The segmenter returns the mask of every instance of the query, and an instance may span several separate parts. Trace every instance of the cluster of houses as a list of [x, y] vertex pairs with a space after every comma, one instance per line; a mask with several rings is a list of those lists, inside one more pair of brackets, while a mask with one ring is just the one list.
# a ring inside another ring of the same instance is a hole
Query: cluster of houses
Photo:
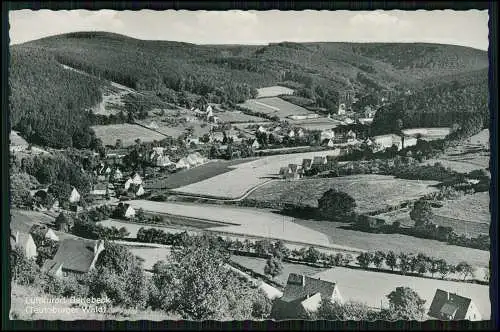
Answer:
[[287, 166], [280, 168], [279, 173], [280, 177], [284, 179], [291, 180], [301, 179], [307, 170], [315, 169], [319, 171], [323, 171], [328, 169], [335, 164], [337, 156], [335, 155], [327, 155], [325, 156], [316, 156], [312, 159], [307, 158], [303, 160], [301, 165], [299, 165], [292, 163]]
[[[337, 283], [294, 273], [290, 273], [284, 290], [281, 296], [275, 299], [271, 312], [271, 317], [278, 320], [303, 318], [317, 311], [321, 304], [322, 300], [326, 299], [333, 303], [343, 304], [344, 300], [341, 294]], [[478, 321], [482, 319], [480, 312], [474, 302], [469, 298], [443, 290], [437, 289], [427, 312], [428, 319], [447, 320], [463, 320]]]

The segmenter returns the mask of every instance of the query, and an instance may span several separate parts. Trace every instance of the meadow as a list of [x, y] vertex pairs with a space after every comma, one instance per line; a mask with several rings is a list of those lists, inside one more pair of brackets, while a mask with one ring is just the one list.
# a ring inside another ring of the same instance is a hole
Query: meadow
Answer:
[[224, 112], [216, 113], [214, 115], [218, 117], [220, 121], [224, 122], [233, 123], [242, 123], [259, 122], [259, 123], [263, 122], [267, 122], [267, 120], [259, 117], [250, 115], [243, 113], [240, 111], [228, 111]]
[[117, 139], [121, 140], [124, 147], [135, 144], [135, 140], [139, 139], [143, 142], [151, 142], [155, 140], [161, 141], [166, 136], [152, 130], [142, 127], [138, 125], [125, 123], [126, 124], [100, 125], [91, 127], [95, 132], [96, 136], [101, 139], [104, 145], [115, 145]]
[[277, 97], [270, 97], [268, 98], [250, 99], [239, 105], [239, 106], [250, 110], [254, 112], [264, 113], [273, 116], [277, 116], [281, 118], [285, 118], [291, 115], [298, 115], [311, 114], [314, 113], [302, 107], [293, 104], [283, 100]]
[[317, 207], [317, 201], [328, 189], [334, 189], [345, 192], [351, 196], [356, 200], [356, 211], [360, 213], [365, 213], [379, 210], [389, 206], [397, 205], [405, 201], [415, 199], [437, 190], [431, 186], [438, 183], [434, 181], [424, 181], [397, 179], [391, 176], [377, 175], [371, 174], [369, 175], [359, 175], [331, 178], [304, 179], [296, 181], [278, 181], [263, 185], [249, 195], [247, 199], [261, 201], [277, 201], [295, 204], [310, 205], [308, 206]]
[[278, 86], [268, 86], [270, 87], [265, 87], [257, 89], [258, 94], [257, 97], [258, 98], [272, 97], [276, 97], [283, 94], [290, 95], [294, 93], [294, 90], [286, 87]]
[[149, 179], [145, 181], [145, 187], [149, 189], [173, 189], [199, 182], [224, 173], [233, 170], [233, 166], [249, 161], [251, 159], [236, 159], [234, 160], [212, 160], [202, 165], [186, 170], [179, 171], [175, 173], [171, 174], [164, 178]]

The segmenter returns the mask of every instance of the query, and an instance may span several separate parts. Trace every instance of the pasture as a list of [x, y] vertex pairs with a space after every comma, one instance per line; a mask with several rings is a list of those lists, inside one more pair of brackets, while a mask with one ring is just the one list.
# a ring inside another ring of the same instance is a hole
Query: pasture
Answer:
[[451, 160], [449, 156], [444, 155], [438, 159], [429, 159], [423, 163], [426, 165], [433, 165], [436, 163], [440, 163], [446, 168], [450, 168], [454, 171], [461, 173], [468, 173], [475, 170], [485, 169], [489, 167], [489, 156], [477, 156], [470, 158], [468, 161], [465, 156], [460, 158], [452, 158], [456, 160]]
[[[311, 276], [320, 272], [327, 270], [326, 268], [321, 268], [313, 267], [302, 264], [294, 264], [286, 262], [282, 262], [283, 270], [281, 274], [277, 276], [274, 280], [284, 286], [286, 285], [289, 273], [303, 274], [309, 276]], [[259, 274], [264, 275], [264, 268], [266, 263], [266, 259], [262, 258], [242, 256], [236, 255], [231, 255], [231, 261], [232, 261]]]
[[174, 189], [194, 183], [231, 171], [234, 166], [248, 161], [250, 159], [236, 159], [234, 160], [212, 160], [202, 165], [186, 170], [179, 171], [169, 175], [165, 178], [159, 179], [147, 179], [144, 186], [149, 189]]
[[244, 108], [248, 109], [254, 112], [264, 113], [273, 116], [277, 116], [281, 118], [285, 118], [291, 115], [299, 115], [312, 114], [314, 113], [304, 108], [288, 102], [281, 99], [277, 97], [268, 97], [270, 98], [250, 99], [243, 103], [238, 105]]
[[220, 121], [230, 123], [240, 123], [263, 122], [267, 122], [268, 120], [255, 116], [245, 114], [240, 111], [224, 111], [226, 112], [214, 113], [216, 114], [214, 115], [218, 117]]
[[272, 97], [276, 97], [280, 95], [290, 95], [294, 93], [294, 90], [286, 87], [278, 86], [272, 86], [268, 87], [265, 87], [257, 89], [258, 94], [257, 97], [258, 98]]
[[142, 127], [138, 125], [125, 123], [125, 124], [104, 125], [92, 126], [92, 128], [95, 132], [96, 136], [101, 139], [104, 145], [115, 145], [117, 139], [121, 140], [124, 147], [135, 144], [134, 140], [139, 139], [143, 142], [151, 142], [155, 140], [161, 141], [166, 136], [152, 130]]
[[438, 183], [435, 181], [424, 181], [397, 179], [391, 176], [377, 175], [372, 174], [368, 175], [359, 175], [331, 178], [304, 179], [296, 181], [278, 181], [263, 185], [250, 194], [247, 198], [262, 201], [278, 201], [287, 203], [308, 205], [313, 207], [317, 207], [317, 201], [328, 189], [334, 189], [345, 192], [354, 198], [357, 204], [356, 211], [360, 213], [365, 213], [379, 210], [386, 207], [397, 205], [407, 200], [416, 199], [424, 195], [437, 190], [431, 186]]
[[442, 127], [438, 128], [418, 128], [404, 129], [403, 132], [405, 135], [412, 136], [421, 136], [422, 139], [426, 140], [430, 140], [441, 139], [445, 137], [450, 133], [451, 129], [452, 128], [445, 127]]
[[425, 305], [428, 310], [437, 289], [441, 289], [447, 291], [452, 292], [465, 297], [471, 298], [478, 308], [483, 320], [490, 320], [491, 310], [489, 287], [484, 285], [466, 283], [424, 278], [409, 276], [351, 269], [340, 267], [336, 267], [322, 272], [317, 273], [314, 277], [337, 283], [340, 293], [344, 300], [352, 300], [364, 303], [373, 308], [388, 307], [388, 302], [387, 295], [397, 287], [403, 286], [411, 288], [417, 292], [421, 298], [426, 301]]
[[197, 195], [203, 195], [230, 198], [239, 198], [253, 188], [266, 182], [270, 179], [278, 177], [280, 167], [286, 166], [291, 163], [302, 164], [302, 159], [307, 158], [311, 159], [315, 156], [325, 156], [333, 153], [330, 151], [321, 151], [319, 152], [314, 152], [287, 154], [270, 156], [232, 166], [234, 170], [210, 178], [205, 180], [174, 189], [176, 191], [189, 194]]
[[455, 218], [480, 223], [490, 223], [491, 217], [489, 206], [490, 204], [490, 197], [488, 192], [480, 192], [469, 195], [465, 195], [457, 200], [451, 200], [445, 201], [443, 207], [434, 210], [434, 213]]
[[152, 212], [163, 213], [193, 218], [205, 219], [211, 221], [227, 222], [237, 224], [232, 225], [212, 227], [208, 230], [216, 232], [225, 232], [238, 235], [244, 235], [262, 237], [269, 237], [278, 239], [322, 245], [330, 245], [327, 236], [319, 232], [297, 224], [293, 222], [291, 218], [268, 212], [255, 209], [230, 207], [226, 206], [210, 205], [201, 205], [182, 203], [156, 202], [143, 200], [133, 200], [128, 202], [135, 209], [142, 208], [148, 212]]
[[334, 128], [340, 125], [341, 123], [340, 121], [332, 119], [326, 118], [318, 118], [314, 119], [296, 120], [289, 119], [291, 120], [288, 120], [291, 125], [295, 126], [300, 127], [307, 130], [326, 130]]

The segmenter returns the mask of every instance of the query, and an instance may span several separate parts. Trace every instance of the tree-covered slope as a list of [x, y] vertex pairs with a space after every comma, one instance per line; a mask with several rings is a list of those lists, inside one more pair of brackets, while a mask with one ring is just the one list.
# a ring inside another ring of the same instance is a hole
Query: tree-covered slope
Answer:
[[100, 101], [102, 97], [99, 87], [102, 83], [93, 78], [63, 69], [51, 54], [42, 49], [35, 47], [23, 47], [21, 48], [11, 48], [10, 56], [9, 77], [10, 94], [9, 98], [11, 127], [20, 131], [29, 141], [44, 145], [59, 147], [73, 146], [78, 147], [88, 147], [92, 140], [92, 133], [89, 128], [88, 118], [84, 109], [92, 106]]
[[[177, 42], [140, 40], [107, 32], [78, 32], [49, 37], [11, 47], [11, 67], [10, 71], [12, 124], [25, 136], [51, 146], [70, 145], [85, 146], [89, 140], [86, 132], [88, 117], [82, 110], [100, 101], [99, 81], [61, 68], [59, 63], [82, 70], [102, 79], [114, 81], [139, 90], [152, 92], [158, 96], [187, 92], [206, 97], [208, 101], [223, 103], [237, 103], [256, 96], [256, 88], [286, 82], [299, 88], [297, 92], [299, 96], [313, 100], [316, 106], [331, 111], [336, 108], [339, 92], [346, 89], [377, 95], [380, 90], [404, 91], [409, 87], [418, 90], [410, 107], [404, 106], [407, 126], [414, 125], [412, 121], [419, 116], [409, 116], [410, 112], [426, 114], [473, 112], [461, 96], [464, 92], [468, 100], [483, 100], [488, 59], [487, 52], [459, 46], [424, 44], [299, 43], [284, 42], [262, 46], [228, 45], [198, 45]], [[452, 120], [441, 120], [425, 115], [417, 124], [438, 123], [446, 124]], [[478, 76], [486, 75], [477, 83], [470, 84], [469, 75], [472, 71]], [[378, 124], [383, 117], [391, 112], [380, 112]]]

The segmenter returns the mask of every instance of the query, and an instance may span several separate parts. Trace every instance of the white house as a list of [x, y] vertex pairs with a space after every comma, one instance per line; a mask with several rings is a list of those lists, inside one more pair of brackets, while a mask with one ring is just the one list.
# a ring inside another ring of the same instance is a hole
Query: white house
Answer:
[[27, 258], [35, 258], [37, 255], [37, 248], [35, 243], [31, 235], [32, 234], [19, 233], [21, 232], [17, 231], [13, 234], [11, 234], [10, 239], [11, 246], [12, 248], [19, 247], [23, 250], [24, 253]]
[[123, 177], [123, 175], [120, 169], [118, 168], [116, 168], [113, 175], [113, 179], [116, 180], [121, 180]]
[[331, 129], [326, 129], [321, 132], [321, 141], [324, 141], [326, 139], [333, 139], [335, 136], [335, 132]]
[[291, 138], [295, 137], [295, 131], [292, 129], [290, 129], [287, 134], [287, 136]]
[[323, 140], [321, 145], [323, 146], [330, 147], [334, 147], [335, 145], [334, 141], [332, 140], [334, 139], [327, 139]]
[[132, 179], [132, 183], [133, 183], [137, 185], [139, 185], [143, 183], [142, 179], [138, 173], [136, 171], [136, 174], [135, 172], [131, 178]]
[[79, 202], [81, 197], [78, 191], [73, 187], [72, 191], [69, 198], [69, 202], [71, 203], [75, 203]]
[[189, 163], [186, 159], [187, 158], [181, 158], [176, 164], [176, 168], [179, 169], [188, 169], [190, 168], [190, 164]]
[[55, 234], [53, 230], [49, 228], [48, 227], [44, 237], [47, 239], [49, 239], [55, 241], [59, 241], [59, 237]]
[[251, 145], [252, 148], [255, 149], [259, 149], [260, 147], [260, 145], [257, 140], [254, 140]]
[[142, 185], [138, 185], [137, 190], [136, 188], [135, 195], [137, 196], [141, 196], [145, 194], [145, 193], [144, 189]]

